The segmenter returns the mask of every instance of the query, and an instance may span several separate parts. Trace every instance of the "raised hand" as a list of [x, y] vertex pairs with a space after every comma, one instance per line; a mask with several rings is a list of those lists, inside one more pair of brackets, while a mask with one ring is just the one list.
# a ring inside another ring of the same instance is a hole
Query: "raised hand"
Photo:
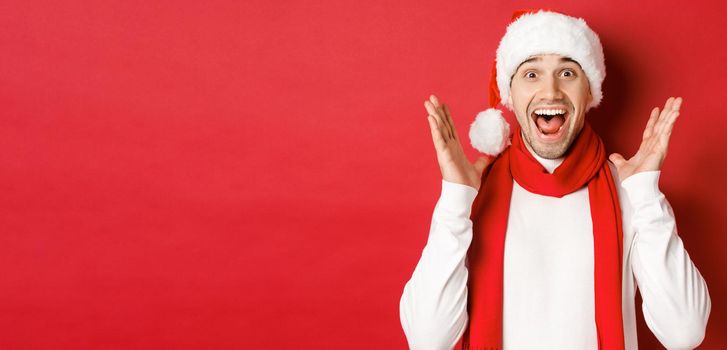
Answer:
[[444, 180], [451, 182], [467, 185], [479, 190], [481, 182], [481, 177], [483, 172], [491, 162], [492, 158], [485, 156], [478, 158], [474, 164], [470, 163], [465, 155], [447, 106], [444, 104], [440, 104], [436, 96], [431, 95], [429, 100], [424, 103], [425, 107], [429, 114], [427, 118], [429, 123], [439, 165], [442, 176]]
[[617, 152], [612, 154], [608, 157], [615, 165], [617, 169], [619, 177], [621, 181], [634, 174], [647, 171], [660, 170], [662, 164], [666, 155], [669, 141], [673, 126], [679, 114], [679, 110], [682, 102], [682, 97], [670, 97], [666, 102], [664, 108], [660, 113], [657, 106], [652, 111], [643, 134], [642, 142], [637, 152], [634, 156], [627, 160]]

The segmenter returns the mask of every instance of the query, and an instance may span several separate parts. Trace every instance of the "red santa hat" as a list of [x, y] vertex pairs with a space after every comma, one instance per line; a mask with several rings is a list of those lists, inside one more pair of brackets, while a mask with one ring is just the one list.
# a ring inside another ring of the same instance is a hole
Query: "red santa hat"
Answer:
[[503, 117], [500, 109], [495, 108], [499, 102], [513, 112], [513, 107], [508, 101], [510, 94], [510, 83], [512, 77], [521, 63], [533, 55], [542, 54], [557, 54], [569, 57], [578, 62], [588, 79], [593, 100], [586, 107], [586, 111], [600, 104], [603, 97], [601, 87], [606, 74], [602, 45], [597, 34], [591, 30], [583, 19], [573, 17], [547, 9], [523, 9], [515, 12], [497, 49], [495, 62], [493, 62], [489, 89], [489, 103], [491, 108], [478, 113], [470, 128], [469, 134], [472, 146], [483, 153], [495, 156], [509, 145], [509, 126]]

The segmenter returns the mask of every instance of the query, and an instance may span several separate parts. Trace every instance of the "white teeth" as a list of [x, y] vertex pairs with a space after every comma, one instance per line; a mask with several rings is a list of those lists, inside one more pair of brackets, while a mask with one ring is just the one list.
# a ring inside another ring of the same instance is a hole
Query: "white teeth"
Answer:
[[562, 109], [539, 109], [541, 110], [536, 110], [534, 113], [538, 115], [551, 115], [562, 114], [566, 113], [566, 110]]

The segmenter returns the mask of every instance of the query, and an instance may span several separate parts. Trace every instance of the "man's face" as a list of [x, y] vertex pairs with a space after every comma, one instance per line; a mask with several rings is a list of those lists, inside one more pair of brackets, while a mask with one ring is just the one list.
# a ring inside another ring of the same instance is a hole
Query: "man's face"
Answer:
[[560, 55], [553, 54], [534, 55], [519, 66], [511, 81], [511, 93], [508, 101], [512, 106], [522, 130], [522, 134], [528, 148], [541, 157], [551, 159], [563, 156], [583, 127], [585, 119], [586, 107], [592, 99], [588, 79], [578, 63]]

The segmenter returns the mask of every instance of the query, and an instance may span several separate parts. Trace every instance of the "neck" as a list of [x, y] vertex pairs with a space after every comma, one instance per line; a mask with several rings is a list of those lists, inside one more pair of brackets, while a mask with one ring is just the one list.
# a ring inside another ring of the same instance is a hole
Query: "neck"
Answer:
[[564, 157], [557, 158], [553, 159], [544, 158], [536, 154], [532, 149], [530, 145], [526, 142], [524, 142], [528, 150], [534, 157], [548, 172], [552, 174], [555, 170], [563, 161]]

